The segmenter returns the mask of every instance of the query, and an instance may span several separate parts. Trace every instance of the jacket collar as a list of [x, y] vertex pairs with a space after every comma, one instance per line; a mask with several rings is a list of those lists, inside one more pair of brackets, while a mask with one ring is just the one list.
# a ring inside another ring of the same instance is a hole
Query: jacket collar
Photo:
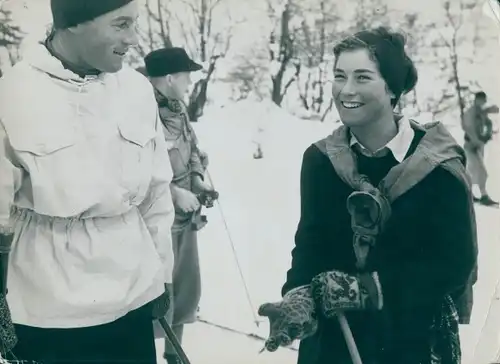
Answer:
[[352, 132], [350, 132], [350, 146], [357, 148], [363, 154], [370, 157], [380, 156], [387, 152], [388, 150], [391, 151], [396, 160], [400, 163], [402, 162], [407, 154], [415, 135], [415, 133], [408, 118], [403, 116], [397, 116], [395, 119], [398, 129], [398, 134], [384, 146], [372, 153], [361, 144]]
[[55, 78], [77, 84], [81, 83], [85, 83], [92, 79], [103, 79], [109, 76], [109, 73], [101, 73], [97, 75], [87, 75], [83, 77], [72, 71], [70, 67], [66, 67], [61, 61], [52, 54], [42, 42], [35, 44], [26, 50], [23, 60], [32, 67], [48, 74]]
[[174, 113], [180, 113], [184, 111], [183, 104], [184, 103], [180, 100], [172, 98], [166, 96], [162, 93], [156, 88], [154, 88], [155, 97], [158, 104], [159, 108], [166, 107], [170, 111]]

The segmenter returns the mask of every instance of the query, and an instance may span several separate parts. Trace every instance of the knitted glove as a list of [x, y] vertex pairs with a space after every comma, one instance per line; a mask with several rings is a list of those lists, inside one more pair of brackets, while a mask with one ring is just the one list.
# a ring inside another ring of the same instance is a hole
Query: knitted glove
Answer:
[[171, 298], [170, 294], [171, 290], [169, 284], [165, 284], [165, 289], [164, 293], [151, 302], [152, 313], [153, 319], [158, 319], [162, 318], [166, 316], [169, 308], [170, 306]]
[[314, 334], [317, 329], [317, 322], [314, 312], [314, 303], [311, 294], [310, 286], [303, 286], [290, 291], [283, 297], [282, 301], [273, 303], [266, 303], [261, 305], [258, 312], [260, 316], [268, 317], [270, 324], [270, 333], [264, 347], [270, 352], [274, 352], [281, 346], [288, 346], [295, 340], [301, 340]]
[[313, 278], [311, 284], [312, 294], [318, 309], [325, 317], [330, 318], [334, 317], [338, 311], [373, 309], [378, 310], [382, 309], [383, 303], [383, 299], [377, 272], [365, 273], [358, 275], [351, 275], [338, 271], [329, 271], [320, 274]]
[[9, 308], [6, 299], [5, 295], [0, 293], [0, 354], [4, 356], [11, 351], [17, 342], [17, 338], [12, 321]]
[[7, 292], [7, 283], [8, 259], [13, 239], [13, 235], [11, 229], [0, 225], [0, 354], [5, 355], [13, 349], [17, 342], [17, 338], [6, 298]]

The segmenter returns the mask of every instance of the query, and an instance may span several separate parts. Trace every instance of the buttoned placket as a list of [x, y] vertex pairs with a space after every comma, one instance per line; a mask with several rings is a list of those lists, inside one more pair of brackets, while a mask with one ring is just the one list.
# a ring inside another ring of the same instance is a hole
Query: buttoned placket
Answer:
[[[102, 82], [98, 76], [88, 75], [83, 78], [83, 82], [79, 81], [69, 80], [70, 83], [76, 86], [78, 91], [77, 95], [76, 106], [76, 113], [78, 117], [84, 116], [81, 106], [82, 102], [81, 99], [85, 92], [85, 88], [92, 83], [98, 81]], [[73, 228], [76, 223], [82, 219], [82, 214], [70, 217], [66, 219], [65, 229], [66, 239], [66, 244], [70, 246], [70, 235]], [[76, 122], [74, 125], [75, 132], [77, 132], [78, 127]]]

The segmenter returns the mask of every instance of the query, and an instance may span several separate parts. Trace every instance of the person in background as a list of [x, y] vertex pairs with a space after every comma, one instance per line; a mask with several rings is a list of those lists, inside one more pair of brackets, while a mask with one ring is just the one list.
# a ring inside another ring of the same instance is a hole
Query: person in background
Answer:
[[[172, 183], [172, 195], [176, 213], [172, 233], [174, 260], [172, 303], [167, 317], [179, 342], [182, 342], [184, 325], [195, 322], [201, 294], [201, 282], [197, 240], [197, 233], [206, 222], [200, 212], [205, 197], [216, 198], [216, 192], [204, 179], [205, 171], [208, 164], [207, 154], [198, 149], [198, 141], [190, 123], [184, 99], [191, 82], [190, 73], [201, 70], [202, 66], [191, 60], [183, 48], [174, 47], [154, 50], [145, 57], [145, 72], [154, 88], [174, 176]], [[164, 356], [168, 364], [181, 363], [169, 341], [166, 337]], [[167, 159], [163, 163], [170, 163]]]
[[124, 65], [124, 57], [137, 43], [136, 25], [139, 13], [139, 3], [133, 0], [51, 0], [53, 31], [44, 42], [35, 45], [0, 81], [0, 233], [12, 232], [0, 240], [12, 239], [7, 286], [7, 297], [18, 340], [6, 359], [44, 363], [157, 363], [152, 320], [165, 316], [169, 303], [168, 285], [172, 283], [173, 255], [170, 231], [174, 218], [174, 209], [170, 188], [173, 172], [167, 160], [168, 153], [154, 94], [148, 81], [133, 69]]
[[498, 113], [499, 110], [497, 106], [487, 104], [487, 94], [481, 91], [476, 93], [473, 105], [465, 112], [462, 121], [462, 127], [464, 131], [464, 148], [467, 158], [467, 168], [472, 180], [472, 184], [479, 186], [480, 198], [474, 198], [476, 202], [486, 206], [493, 206], [497, 207], [499, 203], [491, 198], [488, 193], [487, 188], [488, 172], [484, 160], [484, 153], [486, 144], [492, 139], [493, 133], [493, 127], [491, 119], [488, 116], [489, 113]]
[[[477, 258], [476, 229], [471, 191], [464, 165], [464, 152], [442, 124], [434, 123], [424, 126], [394, 112], [401, 95], [412, 90], [417, 82], [417, 71], [405, 51], [405, 40], [402, 34], [383, 28], [360, 31], [334, 46], [334, 68], [333, 97], [343, 125], [326, 138], [308, 147], [304, 153], [300, 179], [301, 215], [296, 234], [291, 265], [282, 292], [282, 301], [261, 305], [259, 314], [268, 317], [270, 322], [270, 334], [265, 346], [270, 352], [301, 339], [298, 364], [349, 364], [354, 362], [356, 350], [364, 364], [461, 364], [459, 319], [466, 319], [469, 312], [457, 312], [457, 302], [470, 284]], [[345, 326], [339, 325], [337, 313], [344, 314], [351, 329], [356, 347], [345, 336]]]

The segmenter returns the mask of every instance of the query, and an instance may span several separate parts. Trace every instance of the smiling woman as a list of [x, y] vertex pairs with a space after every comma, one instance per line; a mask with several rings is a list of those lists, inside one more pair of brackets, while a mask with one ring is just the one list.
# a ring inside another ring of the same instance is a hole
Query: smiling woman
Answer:
[[[459, 364], [461, 359], [457, 309], [462, 323], [467, 323], [471, 305], [464, 309], [458, 305], [469, 292], [475, 277], [474, 265], [477, 255], [475, 218], [463, 151], [441, 123], [421, 125], [395, 113], [394, 108], [402, 94], [411, 90], [417, 82], [417, 72], [404, 50], [404, 36], [384, 28], [360, 31], [339, 43], [334, 49], [335, 56], [333, 94], [343, 125], [327, 137], [308, 147], [303, 156], [301, 175], [301, 215], [296, 234], [291, 266], [282, 290], [283, 301], [261, 305], [260, 314], [269, 317], [272, 329], [266, 347], [271, 351], [301, 339], [298, 364], [388, 363], [395, 364]], [[343, 319], [337, 322], [339, 312], [343, 312], [352, 332], [351, 336]]]

